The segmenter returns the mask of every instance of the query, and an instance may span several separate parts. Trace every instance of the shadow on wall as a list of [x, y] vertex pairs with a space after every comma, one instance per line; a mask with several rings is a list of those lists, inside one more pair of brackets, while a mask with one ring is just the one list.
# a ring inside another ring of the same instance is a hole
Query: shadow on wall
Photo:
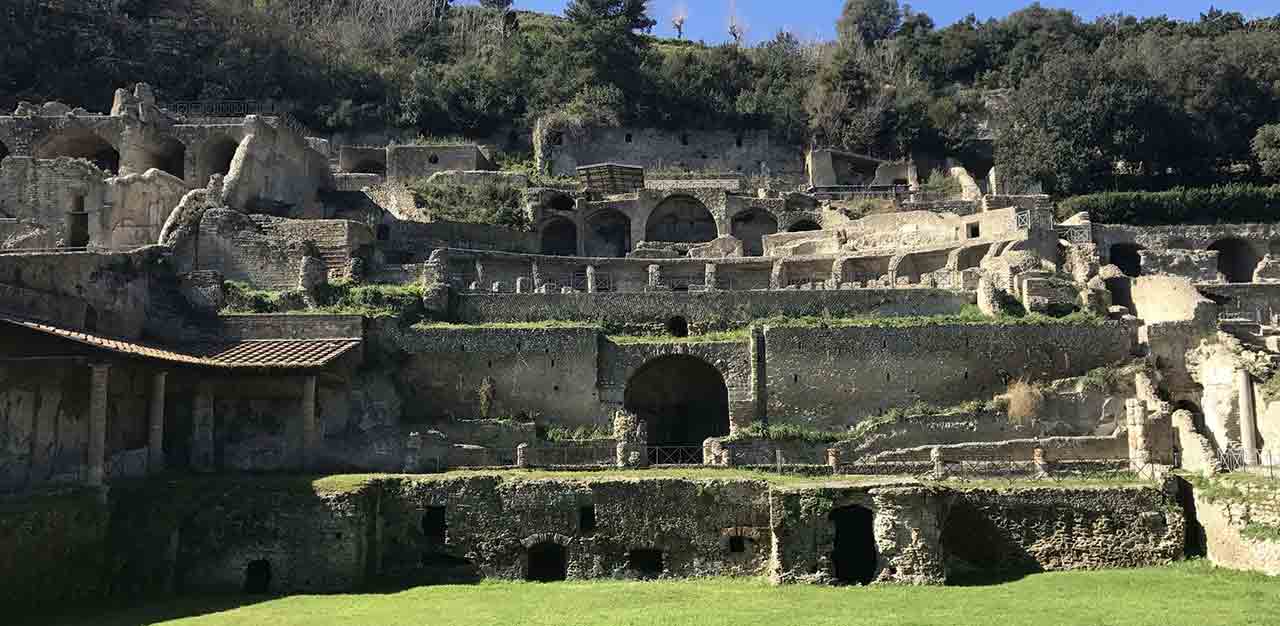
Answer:
[[953, 504], [942, 530], [941, 546], [948, 562], [948, 585], [975, 586], [1014, 581], [1043, 570], [1032, 555], [1008, 537], [1006, 531], [997, 526], [993, 518], [969, 501], [958, 498]]

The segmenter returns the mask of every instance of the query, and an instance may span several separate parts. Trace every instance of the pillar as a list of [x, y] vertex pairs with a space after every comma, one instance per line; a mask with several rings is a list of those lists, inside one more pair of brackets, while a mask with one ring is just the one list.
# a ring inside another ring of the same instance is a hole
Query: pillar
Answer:
[[945, 461], [942, 448], [935, 446], [930, 449], [930, 456], [932, 467], [933, 478], [943, 478], [946, 474]]
[[597, 286], [596, 269], [594, 265], [588, 265], [586, 268], [586, 289], [587, 293], [597, 293]]
[[661, 266], [657, 264], [651, 264], [647, 266], [647, 285], [649, 290], [658, 290], [661, 286]]
[[193, 470], [199, 472], [211, 472], [215, 469], [214, 448], [214, 408], [213, 383], [208, 380], [201, 380], [198, 384], [192, 410], [191, 465]]
[[528, 468], [530, 465], [529, 443], [520, 443], [516, 449], [516, 466], [522, 468]]
[[483, 284], [485, 283], [485, 268], [483, 262], [478, 259], [474, 261], [474, 266], [476, 278], [476, 282]]
[[103, 484], [105, 473], [105, 461], [109, 378], [110, 364], [100, 363], [91, 365], [90, 396], [88, 434], [86, 483], [91, 486], [98, 486]]
[[1240, 434], [1245, 465], [1252, 466], [1258, 464], [1257, 435], [1257, 420], [1253, 378], [1247, 370], [1239, 369], [1237, 373], [1238, 381], [1240, 424]]
[[1144, 401], [1134, 398], [1126, 400], [1126, 421], [1128, 432], [1128, 443], [1131, 466], [1135, 471], [1142, 471], [1150, 460], [1149, 445], [1146, 429], [1146, 405]]
[[782, 260], [776, 260], [771, 268], [770, 289], [784, 289], [787, 285], [787, 277], [785, 265]]
[[317, 378], [314, 374], [304, 377], [301, 403], [302, 437], [302, 469], [314, 469], [317, 462], [320, 442], [316, 407], [316, 388]]
[[155, 473], [163, 470], [165, 465], [163, 447], [165, 410], [166, 372], [158, 372], [153, 374], [152, 378], [149, 414], [148, 473]]
[[705, 289], [709, 291], [715, 291], [718, 287], [718, 266], [714, 263], [706, 263], [704, 267], [704, 281]]

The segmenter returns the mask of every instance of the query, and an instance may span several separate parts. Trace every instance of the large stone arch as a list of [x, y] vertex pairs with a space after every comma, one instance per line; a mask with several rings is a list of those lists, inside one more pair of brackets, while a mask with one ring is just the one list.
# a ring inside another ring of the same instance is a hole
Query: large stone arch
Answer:
[[137, 163], [137, 173], [142, 173], [153, 168], [166, 172], [180, 179], [185, 179], [186, 146], [182, 141], [170, 136], [164, 136], [145, 148], [141, 152], [141, 161]]
[[714, 240], [718, 235], [718, 229], [715, 217], [704, 202], [691, 195], [683, 194], [674, 194], [664, 198], [650, 213], [645, 224], [645, 241], [688, 243], [700, 243]]
[[227, 175], [230, 170], [231, 164], [239, 147], [240, 141], [235, 137], [224, 134], [219, 134], [210, 137], [201, 144], [196, 161], [196, 178], [193, 182], [195, 186], [201, 187], [207, 184], [210, 177], [215, 174]]
[[632, 229], [631, 219], [625, 214], [615, 209], [605, 208], [588, 215], [584, 220], [584, 227], [582, 233], [582, 247], [585, 257], [611, 257], [618, 258], [625, 257], [632, 249], [631, 233]]
[[772, 213], [760, 208], [749, 208], [733, 215], [730, 221], [730, 234], [742, 241], [743, 245], [743, 253], [748, 256], [761, 256], [764, 250], [763, 237], [778, 232], [778, 221]]
[[710, 437], [727, 436], [730, 432], [730, 412], [729, 391], [724, 374], [712, 364], [698, 357], [686, 354], [667, 354], [647, 361], [628, 378], [624, 395], [624, 408], [645, 422], [649, 446], [701, 446], [704, 440]]
[[541, 229], [540, 244], [540, 250], [542, 254], [556, 256], [576, 256], [578, 252], [578, 227], [571, 219], [557, 216], [546, 221]]
[[1253, 282], [1253, 276], [1259, 262], [1259, 256], [1250, 243], [1238, 238], [1225, 238], [1214, 242], [1206, 249], [1218, 252], [1217, 266], [1219, 271], [1228, 283], [1246, 283]]
[[786, 228], [786, 232], [804, 232], [821, 230], [821, 227], [815, 219], [807, 218], [800, 218], [789, 224]]
[[59, 157], [84, 158], [89, 160], [105, 172], [116, 173], [120, 171], [121, 156], [116, 145], [111, 141], [90, 129], [80, 126], [53, 131], [34, 147], [32, 153], [35, 158], [50, 159]]

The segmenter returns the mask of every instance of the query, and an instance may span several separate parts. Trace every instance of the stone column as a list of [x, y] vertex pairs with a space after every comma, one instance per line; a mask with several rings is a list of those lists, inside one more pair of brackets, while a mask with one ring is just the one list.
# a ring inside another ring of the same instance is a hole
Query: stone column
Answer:
[[827, 465], [833, 469], [837, 468], [839, 464], [839, 451], [835, 448], [828, 448], [826, 451], [826, 457]]
[[658, 290], [661, 286], [661, 266], [657, 264], [651, 264], [647, 266], [648, 280], [647, 285], [649, 290]]
[[202, 380], [198, 383], [192, 409], [191, 464], [193, 470], [199, 472], [211, 472], [215, 470], [214, 447], [214, 408], [213, 385], [210, 380]]
[[594, 265], [588, 265], [586, 268], [586, 289], [587, 293], [597, 293], [596, 273], [596, 269]]
[[165, 410], [166, 372], [157, 372], [152, 375], [152, 380], [149, 413], [148, 467], [148, 473], [156, 473], [163, 470], [165, 465], [163, 446]]
[[704, 267], [704, 283], [706, 291], [715, 291], [718, 287], [718, 266], [714, 263], [706, 263]]
[[87, 453], [87, 464], [86, 483], [91, 486], [99, 486], [103, 484], [105, 473], [105, 462], [109, 379], [110, 365], [103, 363], [91, 365], [90, 396]]
[[516, 448], [516, 466], [522, 468], [528, 468], [530, 464], [529, 443], [521, 443]]
[[531, 263], [531, 275], [533, 287], [536, 293], [542, 286], [544, 282], [541, 275], [539, 264], [536, 261]]
[[785, 265], [782, 259], [774, 262], [771, 270], [770, 285], [770, 289], [784, 289], [787, 285], [787, 277]]
[[1149, 450], [1149, 444], [1146, 432], [1146, 406], [1144, 401], [1134, 398], [1126, 400], [1126, 421], [1128, 432], [1128, 439], [1129, 453], [1132, 469], [1140, 471], [1143, 467], [1147, 465], [1150, 457]]
[[304, 377], [300, 411], [301, 419], [302, 448], [301, 461], [302, 468], [306, 470], [314, 469], [318, 458], [319, 448], [319, 430], [317, 422], [316, 399], [316, 388], [317, 378], [314, 374]]
[[932, 471], [934, 478], [941, 478], [945, 477], [946, 473], [944, 456], [941, 448], [935, 445], [930, 451], [930, 456], [932, 467]]
[[484, 263], [478, 259], [474, 263], [476, 281], [482, 285], [485, 284], [485, 268]]
[[1239, 398], [1240, 434], [1245, 464], [1251, 466], [1258, 464], [1257, 435], [1257, 420], [1253, 379], [1249, 372], [1240, 368], [1237, 372]]

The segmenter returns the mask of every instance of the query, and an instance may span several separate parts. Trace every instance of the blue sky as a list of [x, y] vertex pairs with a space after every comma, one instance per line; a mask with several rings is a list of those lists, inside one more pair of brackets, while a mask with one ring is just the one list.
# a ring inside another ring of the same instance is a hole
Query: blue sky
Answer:
[[[669, 20], [674, 8], [680, 5], [687, 7], [686, 37], [716, 43], [726, 40], [730, 5], [735, 3], [737, 12], [745, 21], [752, 41], [771, 37], [779, 29], [791, 30], [803, 39], [834, 37], [834, 24], [844, 0], [650, 0], [650, 15], [659, 22], [654, 34], [674, 36]], [[1145, 16], [1165, 14], [1178, 19], [1195, 19], [1212, 4], [1223, 10], [1238, 11], [1250, 17], [1262, 17], [1280, 14], [1280, 4], [1273, 0], [1243, 0], [1216, 3], [1210, 0], [1131, 0], [1124, 2], [1107, 2], [1099, 0], [1050, 0], [1040, 2], [1045, 6], [1069, 8], [1087, 19], [1116, 12]], [[982, 18], [1002, 16], [1030, 4], [1032, 0], [986, 0], [982, 2], [959, 2], [952, 0], [920, 0], [908, 3], [915, 9], [927, 13], [940, 25], [951, 23], [971, 12]], [[560, 13], [567, 0], [516, 0], [515, 5], [518, 9]]]

